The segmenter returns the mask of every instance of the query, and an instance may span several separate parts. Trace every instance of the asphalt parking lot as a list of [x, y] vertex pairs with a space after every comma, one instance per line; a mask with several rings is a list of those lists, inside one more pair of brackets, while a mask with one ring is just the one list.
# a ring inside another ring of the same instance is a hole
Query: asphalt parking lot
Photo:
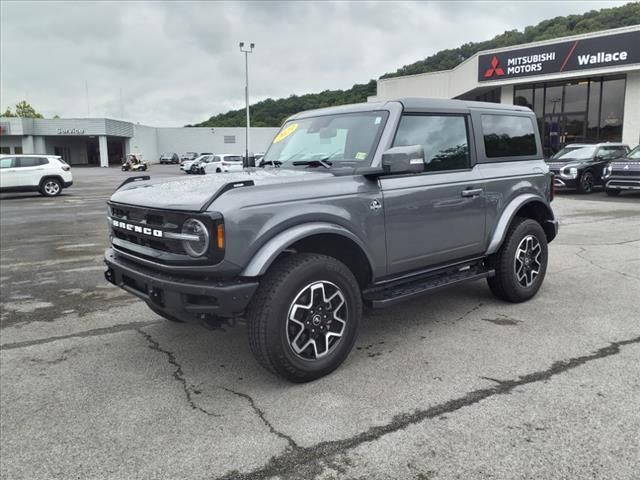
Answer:
[[[8, 479], [91, 478], [420, 479], [559, 478], [638, 479], [640, 460], [640, 195], [558, 195], [553, 206], [561, 222], [560, 236], [551, 244], [549, 272], [538, 297], [522, 305], [504, 304], [492, 297], [484, 281], [457, 287], [386, 310], [366, 313], [355, 349], [340, 369], [316, 383], [291, 385], [263, 371], [251, 357], [243, 324], [222, 333], [162, 320], [132, 296], [108, 284], [103, 278], [102, 254], [108, 242], [104, 200], [128, 174], [115, 169], [74, 169], [75, 185], [53, 200], [30, 194], [0, 195], [0, 303], [0, 477]], [[152, 167], [151, 175], [178, 175], [177, 165]]]

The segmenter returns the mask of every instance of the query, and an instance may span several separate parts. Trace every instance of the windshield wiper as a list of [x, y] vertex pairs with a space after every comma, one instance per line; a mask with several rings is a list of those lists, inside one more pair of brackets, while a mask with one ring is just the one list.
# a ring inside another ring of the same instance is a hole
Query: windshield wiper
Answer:
[[325, 159], [314, 159], [316, 160], [298, 161], [293, 162], [294, 167], [295, 166], [302, 166], [315, 167], [322, 166], [328, 169], [330, 169], [333, 163]]

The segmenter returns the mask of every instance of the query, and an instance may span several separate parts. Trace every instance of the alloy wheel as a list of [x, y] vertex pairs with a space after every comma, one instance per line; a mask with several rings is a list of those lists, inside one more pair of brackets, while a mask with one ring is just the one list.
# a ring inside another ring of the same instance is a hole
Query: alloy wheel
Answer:
[[334, 350], [344, 334], [348, 317], [348, 310], [344, 294], [339, 287], [329, 281], [318, 281], [304, 287], [296, 296], [289, 309], [286, 325], [286, 334], [289, 345], [296, 355], [306, 360], [316, 360], [325, 356]]
[[542, 253], [542, 248], [537, 238], [532, 235], [527, 235], [520, 242], [516, 250], [514, 267], [517, 280], [522, 287], [528, 288], [532, 285], [542, 269], [541, 257]]
[[44, 190], [47, 195], [54, 196], [58, 194], [60, 190], [60, 187], [58, 183], [54, 181], [47, 181], [44, 186]]

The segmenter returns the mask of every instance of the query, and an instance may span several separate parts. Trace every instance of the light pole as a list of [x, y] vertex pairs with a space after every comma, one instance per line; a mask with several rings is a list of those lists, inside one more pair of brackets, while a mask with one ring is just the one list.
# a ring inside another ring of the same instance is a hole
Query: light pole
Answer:
[[246, 147], [245, 158], [246, 166], [249, 166], [249, 162], [250, 124], [249, 90], [248, 63], [248, 54], [252, 52], [255, 44], [250, 42], [248, 50], [244, 48], [245, 44], [244, 42], [239, 42], [240, 51], [245, 54], [245, 90], [246, 112]]

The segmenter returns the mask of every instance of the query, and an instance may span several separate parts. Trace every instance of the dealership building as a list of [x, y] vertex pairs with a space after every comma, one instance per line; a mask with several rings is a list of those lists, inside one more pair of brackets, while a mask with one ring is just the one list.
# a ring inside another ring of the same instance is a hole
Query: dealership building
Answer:
[[450, 70], [382, 79], [377, 81], [377, 95], [368, 101], [377, 101], [405, 97], [452, 98], [522, 105], [530, 108], [536, 113], [544, 146], [556, 150], [568, 143], [622, 141], [633, 147], [640, 142], [640, 25], [479, 52]]
[[[180, 155], [185, 152], [201, 152], [240, 154], [245, 153], [245, 128], [219, 128], [185, 127], [170, 128], [146, 126], [129, 122], [103, 118], [63, 119], [41, 119], [0, 117], [0, 154], [39, 153], [59, 155], [72, 165], [107, 166], [121, 163], [124, 156], [128, 153], [141, 153], [143, 159], [156, 163], [163, 152], [175, 152]], [[265, 152], [279, 128], [250, 128], [250, 146], [252, 152]]]

